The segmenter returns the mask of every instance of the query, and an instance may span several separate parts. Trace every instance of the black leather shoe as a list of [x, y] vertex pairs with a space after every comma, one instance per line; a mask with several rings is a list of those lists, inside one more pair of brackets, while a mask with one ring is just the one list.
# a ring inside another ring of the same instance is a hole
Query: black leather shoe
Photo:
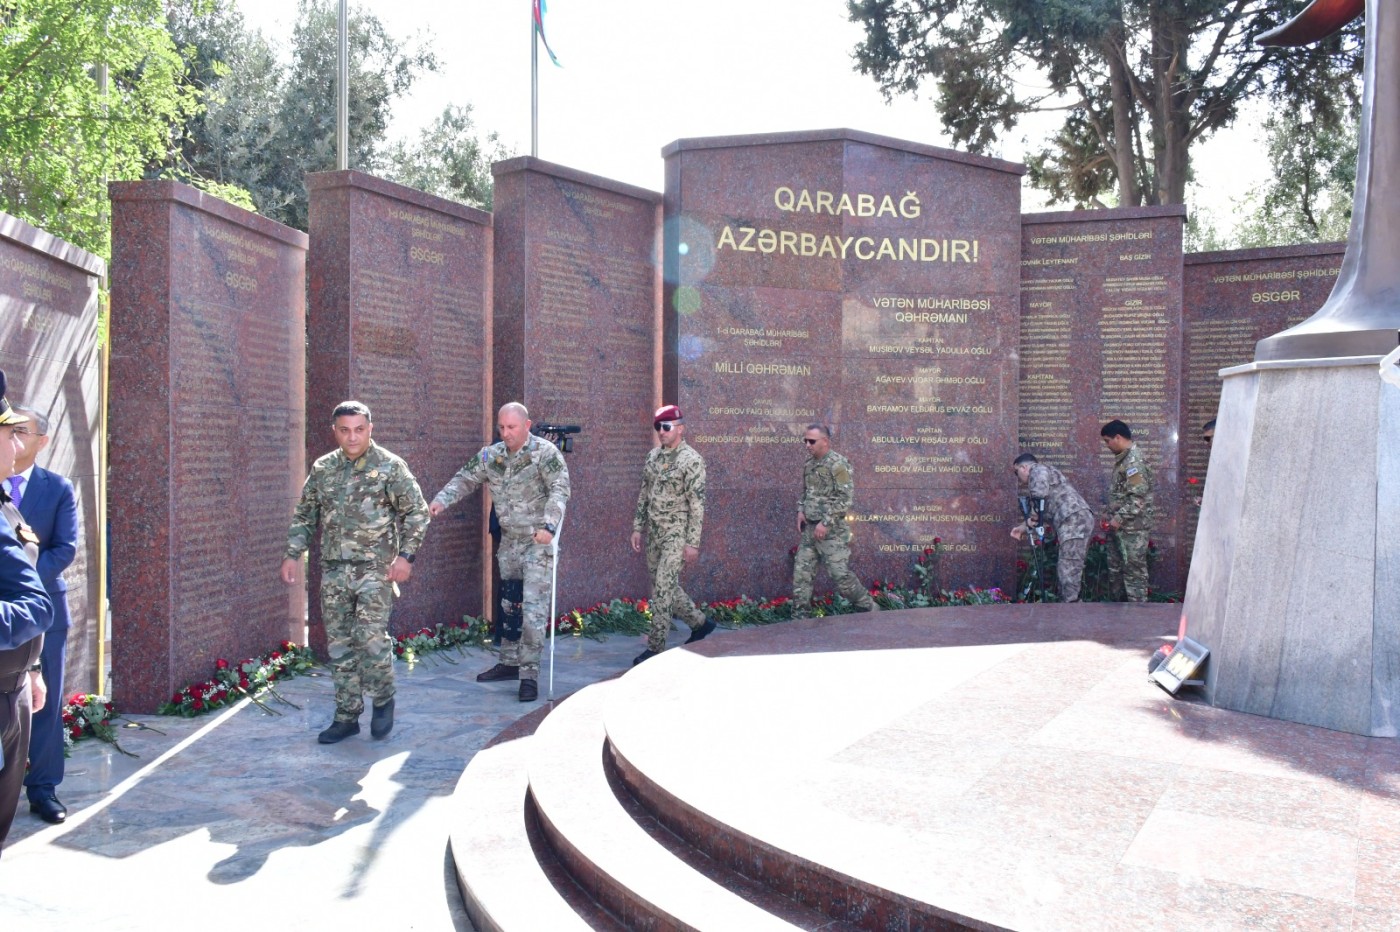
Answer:
[[477, 675], [476, 680], [480, 682], [487, 682], [519, 679], [519, 667], [497, 663], [495, 666]]
[[702, 640], [715, 630], [716, 624], [713, 619], [707, 618], [701, 627], [693, 630], [685, 643], [689, 644]]
[[392, 697], [381, 706], [373, 706], [370, 729], [372, 738], [381, 739], [387, 736], [393, 728], [395, 699]]
[[318, 744], [334, 744], [348, 737], [359, 734], [360, 727], [357, 721], [344, 722], [337, 720], [318, 735]]
[[30, 811], [38, 814], [43, 821], [52, 824], [58, 824], [64, 822], [66, 818], [66, 809], [57, 798], [53, 788], [44, 788], [29, 797]]
[[633, 659], [632, 665], [635, 666], [653, 657], [658, 656], [660, 652], [648, 649]]
[[537, 700], [538, 694], [537, 681], [532, 679], [521, 679], [520, 681], [518, 697], [520, 702], [529, 702]]

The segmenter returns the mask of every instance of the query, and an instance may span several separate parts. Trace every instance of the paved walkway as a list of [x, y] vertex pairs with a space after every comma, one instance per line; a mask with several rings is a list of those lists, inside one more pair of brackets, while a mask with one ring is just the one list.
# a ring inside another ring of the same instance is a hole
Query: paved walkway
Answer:
[[[372, 928], [441, 930], [470, 929], [448, 862], [447, 841], [451, 795], [468, 760], [503, 728], [538, 705], [518, 702], [515, 683], [477, 684], [473, 676], [494, 661], [486, 652], [470, 651], [454, 665], [431, 657], [411, 669], [398, 665], [397, 727], [386, 741], [370, 741], [366, 714], [361, 735], [331, 747], [317, 746], [314, 736], [332, 719], [333, 693], [329, 675], [298, 677], [278, 687], [300, 710], [271, 703], [286, 714], [273, 716], [248, 703], [199, 719], [135, 716], [166, 734], [127, 728], [119, 740], [139, 758], [125, 757], [101, 742], [87, 740], [75, 747], [60, 794], [70, 813], [64, 826], [48, 826], [23, 808], [0, 861], [0, 929], [147, 930], [201, 922], [240, 928], [266, 924], [302, 930]], [[644, 638], [617, 635], [601, 642], [569, 637], [556, 645], [556, 698], [625, 669], [644, 646]]]

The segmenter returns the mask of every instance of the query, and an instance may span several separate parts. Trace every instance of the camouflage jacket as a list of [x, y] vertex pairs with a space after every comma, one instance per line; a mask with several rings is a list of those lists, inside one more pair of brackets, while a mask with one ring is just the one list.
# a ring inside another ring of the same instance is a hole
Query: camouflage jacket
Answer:
[[685, 545], [699, 547], [705, 510], [706, 470], [702, 456], [682, 440], [673, 451], [656, 445], [649, 453], [643, 471], [642, 483], [634, 514], [633, 531], [647, 529], [650, 534], [673, 533], [683, 535]]
[[1122, 530], [1133, 531], [1151, 530], [1153, 518], [1152, 483], [1151, 472], [1135, 443], [1122, 453], [1116, 454], [1110, 487], [1110, 517], [1119, 519]]
[[371, 441], [368, 450], [352, 463], [340, 448], [317, 459], [305, 483], [289, 532], [286, 557], [298, 558], [308, 549], [318, 524], [321, 530], [321, 556], [323, 563], [376, 563], [387, 566], [401, 552], [413, 555], [421, 545], [430, 519], [428, 509], [415, 478], [402, 459]]
[[434, 502], [449, 507], [484, 484], [490, 488], [497, 517], [503, 532], [515, 535], [532, 533], [547, 524], [557, 527], [562, 522], [566, 504], [570, 496], [570, 479], [563, 455], [551, 442], [532, 434], [515, 454], [510, 454], [503, 441], [484, 448], [461, 468], [435, 497]]
[[853, 503], [854, 486], [853, 473], [849, 463], [842, 455], [831, 451], [821, 458], [809, 458], [803, 469], [804, 492], [797, 506], [809, 524], [825, 523], [829, 529], [842, 522]]
[[1047, 515], [1055, 530], [1056, 537], [1061, 540], [1085, 539], [1089, 537], [1095, 524], [1092, 510], [1085, 500], [1055, 467], [1037, 463], [1032, 465], [1026, 488], [1027, 495], [1033, 499], [1045, 499]]

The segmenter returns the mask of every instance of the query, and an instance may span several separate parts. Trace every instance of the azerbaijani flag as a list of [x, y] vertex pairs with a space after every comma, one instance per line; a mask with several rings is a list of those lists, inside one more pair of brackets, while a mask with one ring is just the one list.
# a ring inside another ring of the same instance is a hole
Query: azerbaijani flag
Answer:
[[547, 8], [545, 0], [532, 0], [534, 29], [539, 41], [543, 44], [552, 62], [557, 66], [562, 66], [550, 47], [544, 31], [543, 18]]

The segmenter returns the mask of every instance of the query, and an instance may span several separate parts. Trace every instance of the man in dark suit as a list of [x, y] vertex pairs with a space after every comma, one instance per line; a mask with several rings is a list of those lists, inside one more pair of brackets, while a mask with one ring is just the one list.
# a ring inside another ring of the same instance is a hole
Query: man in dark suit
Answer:
[[66, 659], [66, 637], [70, 621], [66, 597], [67, 585], [61, 574], [74, 560], [77, 545], [78, 519], [73, 487], [67, 478], [36, 465], [35, 460], [49, 445], [49, 419], [41, 413], [18, 405], [13, 409], [30, 420], [13, 429], [22, 446], [5, 487], [26, 521], [40, 537], [37, 571], [53, 605], [53, 621], [46, 635], [41, 661], [43, 678], [48, 686], [49, 700], [43, 710], [34, 714], [28, 748], [29, 770], [24, 782], [31, 810], [48, 823], [61, 823], [66, 817], [66, 810], [55, 793], [64, 776], [64, 741], [61, 715], [64, 702], [64, 670]]
[[[45, 704], [45, 686], [39, 671], [43, 636], [52, 618], [52, 604], [35, 569], [38, 559], [38, 536], [25, 522], [0, 483], [0, 849], [9, 832], [20, 798], [32, 712]], [[0, 476], [10, 476], [20, 445], [14, 429], [28, 423], [28, 418], [13, 410], [4, 395], [5, 375], [0, 370]]]

